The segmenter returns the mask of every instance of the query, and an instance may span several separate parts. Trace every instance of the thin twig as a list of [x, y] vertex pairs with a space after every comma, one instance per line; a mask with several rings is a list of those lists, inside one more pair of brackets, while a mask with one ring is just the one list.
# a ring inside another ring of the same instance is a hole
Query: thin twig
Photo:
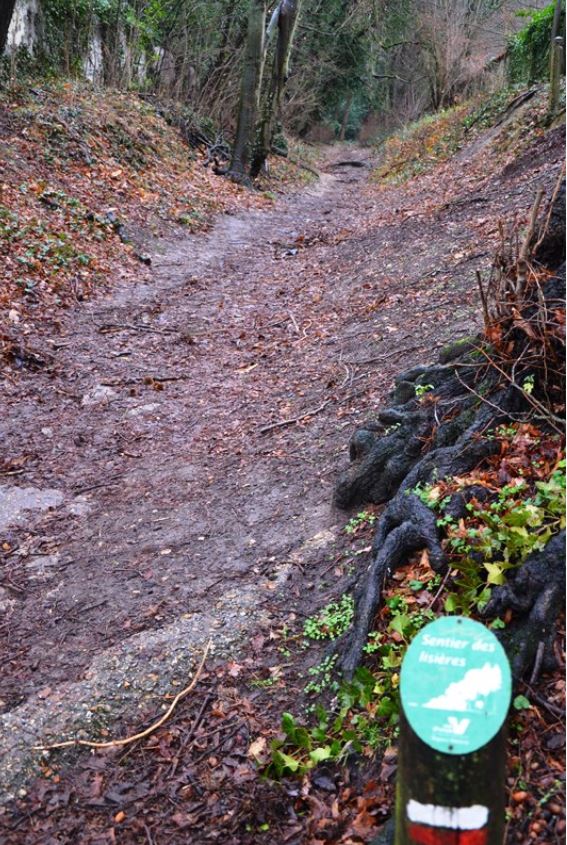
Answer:
[[444, 576], [438, 590], [432, 599], [427, 608], [429, 611], [434, 605], [444, 589], [449, 576], [451, 570], [449, 566]]
[[120, 739], [103, 742], [99, 742], [79, 739], [75, 739], [48, 745], [33, 746], [34, 750], [44, 751], [77, 746], [101, 749], [128, 745], [145, 738], [153, 733], [169, 719], [180, 701], [186, 697], [195, 687], [201, 674], [212, 643], [210, 639], [205, 648], [202, 658], [190, 684], [186, 688], [176, 695], [167, 711], [155, 722], [142, 732]]
[[358, 360], [347, 360], [346, 363], [356, 365], [362, 365], [372, 363], [379, 363], [397, 355], [400, 355], [421, 349], [421, 345], [414, 345], [414, 346], [403, 348], [398, 348], [385, 355], [368, 359]]
[[535, 700], [539, 704], [546, 709], [552, 715], [556, 717], [564, 724], [564, 718], [565, 714], [563, 710], [547, 701], [544, 697], [539, 695], [529, 684], [526, 684], [531, 699]]
[[103, 487], [110, 486], [118, 482], [124, 477], [124, 473], [120, 473], [122, 474], [115, 475], [104, 481], [91, 485], [85, 487], [73, 488], [72, 491], [74, 495], [80, 495]]
[[[217, 751], [242, 728], [242, 724], [239, 719], [237, 719], [233, 730], [225, 736], [221, 738], [218, 745], [216, 746], [215, 751]], [[203, 760], [208, 756], [212, 756], [212, 750], [208, 747], [204, 752], [191, 762], [195, 767]]]
[[119, 330], [130, 330], [161, 334], [178, 334], [180, 330], [171, 328], [161, 329], [140, 324], [134, 324], [126, 323], [122, 324], [116, 323], [108, 323], [97, 326], [99, 330], [102, 334], [106, 331]]
[[517, 421], [521, 421], [521, 418], [508, 414], [500, 407], [479, 393], [462, 379], [455, 370], [455, 376], [461, 385], [481, 401], [496, 410], [499, 414], [508, 416]]
[[537, 193], [531, 211], [529, 224], [519, 254], [519, 261], [526, 261], [530, 249], [530, 245], [534, 232], [540, 205], [545, 193], [544, 189], [540, 188]]
[[478, 286], [480, 294], [483, 311], [485, 326], [485, 330], [489, 330], [488, 329], [490, 325], [490, 320], [487, 301], [486, 296], [483, 285], [481, 272], [477, 269], [476, 275]]
[[[485, 350], [481, 348], [481, 351], [488, 361], [512, 386], [521, 391], [526, 400], [535, 410], [540, 412], [557, 433], [563, 435], [563, 425], [564, 421], [526, 391], [503, 369], [489, 356]], [[488, 400], [482, 399], [489, 404]]]
[[210, 692], [205, 698], [199, 711], [183, 741], [179, 752], [175, 758], [169, 772], [170, 779], [174, 775], [180, 760], [180, 758], [189, 744], [192, 740], [201, 722], [205, 710], [213, 697]]
[[260, 435], [275, 429], [295, 424], [309, 417], [316, 415], [326, 408], [331, 400], [326, 400], [322, 405], [315, 409], [308, 411], [300, 416], [286, 420], [281, 421], [264, 426], [259, 431]]
[[342, 365], [344, 368], [346, 375], [344, 381], [340, 384], [340, 389], [344, 388], [347, 384], [348, 383], [352, 381], [352, 375], [347, 365], [343, 363]]
[[538, 644], [534, 665], [530, 678], [529, 684], [532, 685], [536, 682], [538, 678], [540, 673], [544, 655], [545, 649], [545, 643], [541, 641]]
[[528, 271], [528, 256], [534, 235], [539, 209], [545, 193], [544, 189], [539, 189], [537, 193], [532, 207], [529, 224], [521, 247], [519, 251], [516, 267], [517, 267], [516, 284], [514, 288], [514, 293], [517, 298], [521, 298], [526, 288]]
[[294, 326], [295, 330], [298, 335], [301, 334], [300, 329], [292, 312], [290, 310], [289, 313], [289, 317]]

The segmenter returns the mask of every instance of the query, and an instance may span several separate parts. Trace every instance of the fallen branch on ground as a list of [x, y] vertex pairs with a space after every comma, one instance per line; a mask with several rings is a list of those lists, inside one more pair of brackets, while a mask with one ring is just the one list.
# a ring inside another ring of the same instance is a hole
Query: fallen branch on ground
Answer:
[[169, 328], [161, 329], [140, 324], [120, 323], [108, 323], [98, 326], [98, 328], [100, 333], [107, 333], [112, 331], [129, 330], [162, 334], [178, 334], [180, 330]]
[[320, 178], [320, 173], [314, 168], [299, 160], [284, 154], [276, 149], [272, 147], [271, 153], [280, 157], [285, 158], [285, 160], [297, 167], [305, 170]]
[[266, 433], [274, 429], [283, 427], [297, 423], [309, 417], [321, 412], [328, 405], [330, 400], [326, 400], [322, 405], [315, 409], [307, 412], [300, 416], [287, 420], [282, 421], [267, 425], [260, 429], [260, 434]]

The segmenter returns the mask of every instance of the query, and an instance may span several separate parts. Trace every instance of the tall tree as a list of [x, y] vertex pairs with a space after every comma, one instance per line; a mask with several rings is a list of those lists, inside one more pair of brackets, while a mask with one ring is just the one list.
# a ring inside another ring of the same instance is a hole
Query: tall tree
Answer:
[[278, 33], [270, 83], [263, 102], [262, 111], [256, 132], [253, 157], [251, 167], [251, 177], [255, 178], [260, 172], [271, 150], [274, 132], [281, 113], [281, 102], [289, 71], [289, 62], [293, 38], [300, 10], [301, 0], [281, 0], [272, 17], [268, 31], [268, 36], [272, 26], [277, 28]]
[[561, 28], [562, 0], [556, 0], [552, 25], [550, 51], [550, 92], [549, 109], [552, 116], [558, 111], [560, 94], [561, 58], [564, 47]]
[[4, 0], [0, 4], [0, 55], [3, 53], [6, 45], [8, 33], [15, 5], [15, 0]]
[[265, 53], [266, 0], [250, 0], [248, 19], [248, 26], [242, 77], [236, 137], [229, 172], [229, 176], [236, 181], [244, 182], [249, 180], [249, 168], [252, 158], [255, 129], [259, 108]]

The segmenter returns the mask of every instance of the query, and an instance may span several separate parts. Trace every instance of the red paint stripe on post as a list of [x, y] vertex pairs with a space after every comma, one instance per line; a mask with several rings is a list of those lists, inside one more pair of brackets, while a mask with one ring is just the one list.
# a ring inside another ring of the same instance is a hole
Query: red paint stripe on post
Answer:
[[415, 845], [486, 845], [487, 841], [487, 828], [472, 830], [455, 830], [447, 828], [433, 827], [414, 823], [410, 823], [408, 831], [411, 843]]

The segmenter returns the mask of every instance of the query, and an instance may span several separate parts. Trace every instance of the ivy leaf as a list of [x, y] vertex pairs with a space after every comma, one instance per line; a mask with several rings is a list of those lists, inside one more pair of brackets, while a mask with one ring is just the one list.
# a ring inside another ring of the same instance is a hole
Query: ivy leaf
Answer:
[[397, 614], [393, 619], [388, 628], [390, 631], [394, 631], [398, 633], [403, 637], [406, 630], [411, 621], [410, 617], [406, 614], [402, 613], [403, 614]]
[[319, 747], [310, 752], [309, 755], [310, 759], [316, 764], [328, 759], [331, 757], [331, 750], [330, 746], [322, 746], [324, 747]]
[[410, 580], [408, 584], [411, 590], [415, 591], [419, 591], [420, 590], [424, 587], [424, 583], [418, 580]]
[[276, 751], [273, 755], [273, 762], [277, 770], [282, 774], [286, 769], [293, 773], [297, 771], [300, 765], [300, 762], [294, 758], [280, 751]]
[[487, 583], [494, 585], [503, 585], [506, 580], [502, 568], [501, 564], [485, 563], [484, 566], [488, 573]]

